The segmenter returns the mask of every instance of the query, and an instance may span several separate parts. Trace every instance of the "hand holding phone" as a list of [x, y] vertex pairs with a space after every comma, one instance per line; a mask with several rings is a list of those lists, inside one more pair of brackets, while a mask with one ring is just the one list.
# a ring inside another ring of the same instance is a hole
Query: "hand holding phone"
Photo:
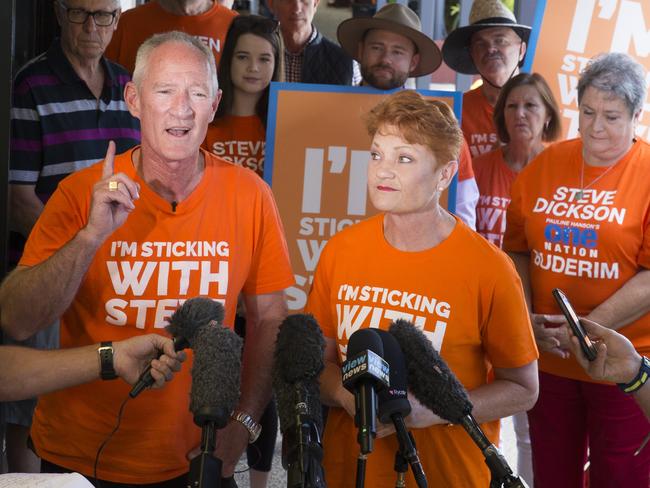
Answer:
[[552, 291], [553, 296], [565, 317], [574, 334], [578, 339], [581, 348], [584, 354], [589, 361], [594, 361], [597, 355], [597, 351], [595, 346], [586, 333], [577, 315], [565, 294], [560, 289], [556, 288]]

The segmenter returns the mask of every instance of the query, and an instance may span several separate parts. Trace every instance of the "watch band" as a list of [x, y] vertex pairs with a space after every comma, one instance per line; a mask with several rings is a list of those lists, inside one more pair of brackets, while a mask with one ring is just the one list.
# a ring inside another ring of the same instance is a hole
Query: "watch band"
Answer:
[[118, 377], [114, 368], [114, 353], [113, 346], [111, 341], [105, 341], [100, 343], [100, 347], [98, 348], [98, 352], [100, 363], [100, 376], [102, 380], [112, 380]]
[[650, 376], [650, 360], [643, 355], [639, 371], [634, 379], [628, 383], [617, 383], [618, 387], [625, 393], [630, 394], [635, 392], [641, 388], [646, 382]]
[[236, 421], [242, 424], [247, 430], [249, 434], [249, 443], [255, 442], [259, 436], [262, 430], [262, 427], [259, 423], [255, 422], [251, 416], [243, 412], [239, 411], [233, 411], [231, 414], [231, 418]]

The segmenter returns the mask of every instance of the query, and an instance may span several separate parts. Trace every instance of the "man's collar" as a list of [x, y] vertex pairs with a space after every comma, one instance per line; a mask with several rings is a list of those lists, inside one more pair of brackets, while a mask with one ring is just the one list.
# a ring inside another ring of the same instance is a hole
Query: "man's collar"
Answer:
[[298, 52], [294, 53], [290, 52], [285, 46], [285, 53], [286, 53], [290, 56], [301, 56], [308, 45], [309, 46], [316, 39], [318, 35], [318, 31], [316, 27], [312, 24], [312, 30], [310, 35], [306, 42], [303, 46]]
[[[82, 81], [67, 57], [62, 47], [60, 38], [56, 38], [47, 52], [47, 60], [51, 69], [59, 79], [68, 84], [78, 83]], [[116, 82], [114, 70], [106, 58], [102, 55], [100, 62], [104, 70], [105, 78], [105, 85], [111, 85]]]

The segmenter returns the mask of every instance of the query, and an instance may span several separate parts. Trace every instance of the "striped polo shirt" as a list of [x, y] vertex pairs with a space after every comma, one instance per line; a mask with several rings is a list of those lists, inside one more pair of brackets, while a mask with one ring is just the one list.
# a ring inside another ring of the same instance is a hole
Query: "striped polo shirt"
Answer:
[[86, 84], [76, 73], [66, 57], [57, 38], [48, 51], [32, 60], [19, 71], [14, 82], [11, 116], [11, 141], [10, 184], [36, 184], [36, 193], [44, 202], [52, 194], [61, 180], [71, 173], [104, 159], [109, 140], [115, 140], [117, 153], [121, 153], [140, 142], [139, 121], [131, 116], [124, 101], [124, 86], [130, 79], [128, 72], [120, 66], [102, 57], [101, 61], [105, 75], [105, 83], [98, 101]]

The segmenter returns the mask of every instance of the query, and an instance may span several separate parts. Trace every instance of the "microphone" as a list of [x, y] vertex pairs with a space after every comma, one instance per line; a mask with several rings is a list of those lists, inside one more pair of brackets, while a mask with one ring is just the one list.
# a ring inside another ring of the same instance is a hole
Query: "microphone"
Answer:
[[382, 423], [393, 422], [399, 444], [398, 461], [395, 467], [404, 466], [398, 470], [398, 475], [402, 480], [407, 469], [405, 461], [410, 465], [418, 487], [426, 488], [428, 485], [424, 471], [418, 455], [413, 437], [407, 430], [404, 419], [411, 411], [411, 406], [407, 396], [408, 383], [406, 366], [404, 356], [397, 340], [388, 331], [377, 329], [376, 331], [381, 339], [384, 352], [384, 358], [389, 366], [389, 387], [378, 392], [378, 417]]
[[[173, 336], [174, 350], [178, 352], [190, 346], [190, 341], [194, 336], [198, 329], [212, 321], [219, 323], [223, 322], [224, 312], [222, 304], [206, 297], [195, 297], [184, 302], [170, 317], [169, 324], [165, 329]], [[129, 393], [129, 398], [135, 398], [145, 389], [153, 385], [155, 381], [151, 374], [151, 364], [143, 372], [138, 380]], [[158, 358], [162, 355], [162, 351], [158, 354]]]
[[242, 341], [234, 332], [211, 320], [199, 327], [189, 341], [194, 353], [190, 399], [190, 408], [195, 424], [202, 428], [201, 453], [190, 462], [189, 485], [194, 488], [228, 486], [226, 481], [221, 478], [222, 461], [212, 456], [216, 443], [216, 430], [225, 427], [239, 399]]
[[347, 348], [347, 359], [342, 366], [342, 378], [343, 386], [355, 395], [355, 406], [356, 410], [355, 423], [358, 428], [358, 438], [361, 454], [365, 455], [372, 452], [374, 440], [376, 433], [376, 418], [377, 404], [376, 391], [389, 386], [389, 366], [383, 358], [383, 348], [382, 341], [375, 329], [359, 329], [350, 336]]
[[282, 452], [282, 465], [287, 471], [287, 488], [326, 488], [324, 473], [321, 463], [323, 456], [321, 437], [323, 425], [318, 377], [324, 368], [323, 355], [325, 344], [320, 328], [313, 316], [304, 314], [295, 314], [287, 317], [280, 326], [276, 342], [272, 375], [283, 439]]
[[471, 414], [473, 406], [465, 389], [423, 333], [411, 323], [402, 319], [394, 321], [388, 331], [394, 336], [401, 348], [406, 361], [408, 381], [411, 390], [416, 398], [436, 415], [454, 424], [461, 424], [481, 451], [492, 475], [492, 484], [498, 486], [527, 488], [525, 482], [514, 475], [506, 460], [496, 447], [489, 440]]

